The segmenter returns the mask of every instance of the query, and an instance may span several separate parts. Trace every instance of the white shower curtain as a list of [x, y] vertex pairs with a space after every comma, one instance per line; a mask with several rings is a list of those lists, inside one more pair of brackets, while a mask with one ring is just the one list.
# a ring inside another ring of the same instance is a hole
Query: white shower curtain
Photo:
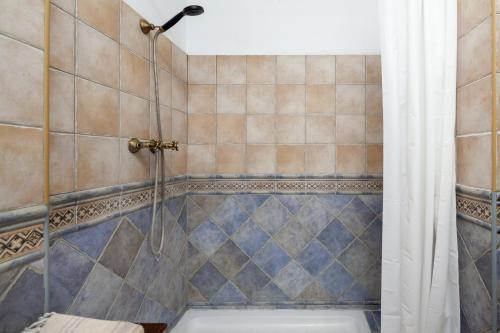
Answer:
[[384, 119], [384, 192], [382, 281], [382, 333], [460, 333], [460, 326], [455, 196], [455, 149], [454, 140], [456, 84], [457, 0], [380, 0], [380, 8]]

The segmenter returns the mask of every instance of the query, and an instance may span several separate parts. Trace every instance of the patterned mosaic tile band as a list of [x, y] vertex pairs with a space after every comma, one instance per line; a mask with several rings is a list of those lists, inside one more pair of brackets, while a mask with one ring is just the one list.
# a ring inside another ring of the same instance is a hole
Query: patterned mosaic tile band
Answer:
[[190, 194], [187, 201], [188, 221], [188, 294], [189, 304], [199, 305], [280, 304], [380, 304], [380, 279], [382, 194], [257, 194], [211, 195]]
[[[194, 179], [168, 182], [165, 186], [166, 198], [173, 197], [189, 193], [273, 193], [277, 192], [286, 193], [382, 193], [382, 180], [374, 178], [365, 179], [305, 178], [275, 178], [248, 178], [234, 179], [216, 178]], [[153, 191], [149, 186], [134, 191], [112, 194], [104, 197], [92, 198], [67, 204], [63, 206], [53, 208], [49, 215], [49, 224], [51, 232], [59, 231], [79, 225], [122, 214], [152, 204]], [[20, 257], [41, 249], [43, 239], [33, 240], [41, 226], [36, 225], [29, 227], [0, 234], [0, 263]]]

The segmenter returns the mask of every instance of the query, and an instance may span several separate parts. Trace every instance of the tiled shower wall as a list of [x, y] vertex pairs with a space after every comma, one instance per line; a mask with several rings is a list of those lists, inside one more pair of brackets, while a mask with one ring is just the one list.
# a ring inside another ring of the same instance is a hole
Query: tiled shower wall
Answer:
[[262, 305], [335, 304], [380, 305], [380, 269], [382, 226], [381, 218], [382, 208], [382, 195], [356, 195], [322, 194], [316, 195], [268, 194], [201, 195], [188, 195], [187, 203], [188, 219], [188, 261], [187, 265], [188, 299], [189, 305]]
[[382, 175], [382, 107], [380, 57], [376, 56], [188, 56], [188, 174], [279, 174]]
[[[51, 245], [49, 255], [50, 295], [50, 311], [73, 314], [95, 318], [136, 322], [171, 322], [177, 318], [186, 304], [185, 272], [186, 264], [186, 236], [187, 218], [185, 200], [185, 195], [167, 200], [165, 208], [166, 241], [162, 255], [158, 261], [152, 255], [149, 246], [149, 232], [151, 217], [151, 207], [105, 220], [75, 232], [65, 234], [57, 238]], [[18, 267], [0, 274], [0, 331], [7, 333], [20, 332], [23, 328], [36, 320], [42, 313], [44, 296], [43, 277], [43, 264], [41, 260], [23, 267]], [[157, 236], [161, 229], [157, 226]], [[154, 245], [158, 246], [157, 237]]]
[[463, 0], [458, 2], [458, 49], [456, 138], [457, 150], [457, 183], [459, 187], [457, 202], [459, 216], [457, 220], [459, 249], [460, 289], [462, 316], [462, 332], [484, 332], [491, 331], [491, 286], [492, 282], [491, 273], [491, 215], [479, 213], [484, 210], [489, 213], [491, 208], [490, 200], [491, 190], [492, 156], [491, 152], [492, 118], [493, 107], [492, 102], [492, 22], [491, 0]]

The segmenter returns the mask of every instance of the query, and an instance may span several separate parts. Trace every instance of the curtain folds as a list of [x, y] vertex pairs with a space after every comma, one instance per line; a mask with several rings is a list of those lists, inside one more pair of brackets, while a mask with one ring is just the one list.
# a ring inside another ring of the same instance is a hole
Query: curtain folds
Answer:
[[382, 333], [460, 333], [460, 323], [455, 196], [455, 115], [457, 36], [457, 0], [379, 0], [380, 8], [384, 116], [384, 191], [382, 277]]

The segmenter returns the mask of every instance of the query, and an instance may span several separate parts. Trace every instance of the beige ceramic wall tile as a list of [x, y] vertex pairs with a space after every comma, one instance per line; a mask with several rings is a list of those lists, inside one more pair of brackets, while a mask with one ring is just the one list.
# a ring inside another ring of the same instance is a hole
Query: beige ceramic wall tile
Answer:
[[252, 114], [271, 114], [275, 113], [276, 105], [276, 85], [247, 85], [247, 113]]
[[216, 119], [214, 114], [188, 114], [188, 144], [216, 144]]
[[277, 163], [277, 172], [285, 174], [300, 174], [305, 172], [305, 150], [303, 145], [277, 145], [276, 159]]
[[383, 117], [381, 116], [375, 115], [371, 115], [366, 117], [366, 142], [369, 143], [382, 143], [383, 141]]
[[[160, 118], [161, 124], [162, 138], [164, 141], [168, 141], [173, 140], [173, 136], [172, 131], [173, 131], [172, 118], [172, 111], [169, 107], [161, 105], [160, 108]], [[150, 128], [151, 138], [159, 138], [157, 126], [157, 117], [155, 105], [156, 104], [152, 103], [150, 105]], [[180, 126], [188, 126], [185, 124], [183, 124], [182, 120], [177, 122], [180, 122]], [[187, 128], [181, 127], [179, 131], [183, 130], [187, 132]], [[182, 114], [181, 118], [183, 119], [185, 118], [185, 114]], [[186, 137], [187, 133], [184, 133], [182, 137]], [[176, 139], [177, 141], [180, 139]], [[178, 113], [181, 114], [181, 112]]]
[[192, 114], [197, 113], [216, 113], [216, 85], [212, 85], [190, 84], [188, 87], [188, 113]]
[[85, 136], [77, 135], [76, 138], [76, 189], [80, 190], [98, 187], [108, 186], [117, 184], [119, 179], [119, 138], [112, 138]]
[[247, 83], [252, 84], [275, 84], [276, 80], [276, 56], [247, 56]]
[[280, 114], [305, 114], [305, 85], [276, 85], [276, 112]]
[[306, 113], [335, 113], [335, 85], [308, 85], [306, 88]]
[[216, 84], [216, 56], [188, 56], [188, 82], [191, 84]]
[[331, 175], [335, 174], [335, 145], [308, 145], [305, 150], [305, 170], [306, 174], [327, 174]]
[[39, 50], [4, 36], [0, 36], [0, 71], [1, 75], [0, 86], [0, 122], [16, 123], [26, 125], [42, 125], [43, 107], [43, 53]]
[[115, 136], [119, 136], [119, 95], [118, 91], [84, 79], [77, 78], [76, 83], [76, 131], [81, 134], [104, 135]]
[[383, 174], [383, 145], [367, 145], [367, 171], [368, 175], [379, 175]]
[[[172, 75], [167, 71], [159, 68], [158, 73], [158, 87], [159, 101], [161, 105], [171, 106], [172, 102], [172, 94], [173, 90], [172, 85]], [[150, 85], [152, 91], [151, 95], [154, 102], [155, 100], [154, 82], [151, 82], [151, 87]]]
[[336, 145], [336, 171], [337, 175], [361, 175], [365, 173], [365, 160], [366, 162], [365, 154], [365, 145]]
[[180, 143], [187, 144], [187, 114], [176, 110], [172, 110], [172, 139], [179, 142]]
[[381, 60], [380, 55], [369, 55], [371, 56], [366, 56], [366, 82], [370, 84], [381, 84], [382, 82]]
[[176, 176], [181, 175], [185, 175], [187, 171], [187, 156], [188, 146], [183, 144], [179, 145], [179, 151], [176, 151], [171, 154], [172, 160], [172, 175]]
[[239, 144], [246, 143], [246, 116], [237, 114], [218, 114], [217, 117], [217, 143], [224, 143]]
[[50, 169], [50, 194], [56, 194], [74, 191], [74, 172], [75, 134], [61, 134], [51, 133], [49, 138], [50, 164], [49, 171]]
[[306, 143], [335, 143], [335, 116], [331, 115], [317, 115], [313, 116], [306, 116]]
[[275, 143], [275, 117], [271, 115], [247, 115], [247, 143], [251, 144], [266, 143]]
[[336, 85], [336, 114], [365, 114], [365, 85]]
[[52, 5], [51, 10], [50, 37], [50, 64], [51, 66], [67, 72], [74, 73], [75, 67], [74, 59], [75, 45], [75, 18], [58, 8]]
[[144, 149], [136, 153], [131, 153], [128, 149], [128, 139], [120, 139], [120, 167], [119, 182], [120, 184], [144, 181], [150, 178], [150, 156], [151, 154], [148, 150]]
[[365, 143], [365, 115], [337, 115], [336, 120], [336, 142], [340, 144], [360, 144]]
[[[172, 44], [170, 40], [166, 37], [162, 35], [158, 38], [157, 45], [157, 63], [159, 68], [166, 70], [171, 73], [172, 71]], [[151, 53], [150, 60], [153, 58]], [[152, 47], [150, 47], [151, 52], [152, 52]]]
[[51, 69], [49, 75], [50, 97], [49, 101], [50, 109], [50, 131], [74, 132], [75, 89], [75, 76], [57, 70]]
[[473, 81], [480, 79], [489, 74], [491, 70], [491, 18], [489, 18], [473, 29], [458, 41], [458, 57], [457, 86], [460, 87]]
[[216, 150], [216, 170], [217, 174], [241, 174], [245, 172], [245, 153], [246, 149], [245, 145], [224, 144], [222, 145], [217, 145]]
[[187, 170], [187, 174], [211, 174], [215, 173], [215, 145], [188, 145]]
[[127, 138], [135, 137], [143, 139], [149, 138], [150, 114], [150, 105], [149, 101], [126, 93], [120, 93], [120, 136]]
[[457, 135], [487, 132], [491, 130], [491, 111], [492, 107], [491, 94], [491, 75], [465, 86], [457, 89]]
[[468, 32], [482, 22], [486, 17], [490, 15], [491, 11], [491, 0], [461, 0], [457, 2], [458, 6], [458, 36], [462, 36]]
[[272, 174], [276, 172], [276, 145], [253, 145], [251, 144], [246, 146], [246, 172], [250, 174]]
[[365, 56], [355, 55], [344, 55], [336, 57], [336, 84], [362, 84], [366, 82]]
[[187, 55], [180, 49], [174, 44], [172, 44], [172, 71], [175, 76], [179, 79], [184, 82], [187, 82], [187, 76], [188, 68], [187, 59]]
[[217, 113], [233, 113], [244, 114], [246, 111], [246, 85], [217, 85]]
[[14, 126], [0, 125], [0, 141], [3, 145], [0, 157], [0, 179], [2, 183], [0, 187], [0, 210], [4, 210], [42, 203], [43, 183], [43, 167], [42, 131], [39, 129], [18, 127]]
[[277, 84], [305, 84], [305, 56], [298, 55], [296, 56], [277, 56]]
[[24, 41], [39, 48], [43, 47], [44, 4], [42, 0], [4, 0], [0, 2], [0, 31], [16, 39]]
[[81, 76], [118, 89], [119, 79], [119, 47], [116, 42], [86, 25], [78, 21], [77, 26], [76, 59], [76, 73]]
[[141, 30], [138, 27], [138, 22], [140, 21], [141, 17], [136, 11], [129, 6], [124, 2], [124, 1], [120, 1], [121, 8], [120, 29], [120, 43], [128, 48], [138, 55], [144, 58], [149, 59], [149, 40], [147, 35], [143, 34]]
[[489, 189], [491, 186], [491, 136], [489, 135], [470, 136], [464, 137], [457, 137], [456, 141], [457, 149], [457, 183], [459, 184], [482, 189]]
[[150, 89], [149, 85], [150, 79], [149, 66], [149, 62], [142, 58], [130, 52], [126, 48], [122, 47], [121, 49], [120, 72], [121, 90], [127, 92], [131, 93], [140, 97], [147, 99], [149, 98]]
[[319, 55], [317, 56], [311, 55], [306, 57], [306, 80], [307, 84], [313, 85], [320, 84], [335, 84], [335, 56]]
[[172, 107], [178, 110], [185, 112], [187, 112], [187, 84], [181, 81], [175, 77], [172, 77]]
[[279, 115], [281, 116], [276, 116], [275, 124], [276, 134], [276, 142], [283, 144], [301, 144], [305, 143], [305, 117], [303, 116]]
[[51, 3], [52, 3], [60, 8], [73, 15], [75, 15], [76, 0], [52, 0]]
[[382, 115], [383, 111], [382, 91], [382, 87], [379, 85], [366, 85], [366, 115]]
[[118, 40], [119, 34], [120, 8], [120, 0], [78, 0], [76, 12], [78, 18], [94, 28], [115, 40]]
[[217, 56], [217, 84], [246, 84], [246, 56]]

